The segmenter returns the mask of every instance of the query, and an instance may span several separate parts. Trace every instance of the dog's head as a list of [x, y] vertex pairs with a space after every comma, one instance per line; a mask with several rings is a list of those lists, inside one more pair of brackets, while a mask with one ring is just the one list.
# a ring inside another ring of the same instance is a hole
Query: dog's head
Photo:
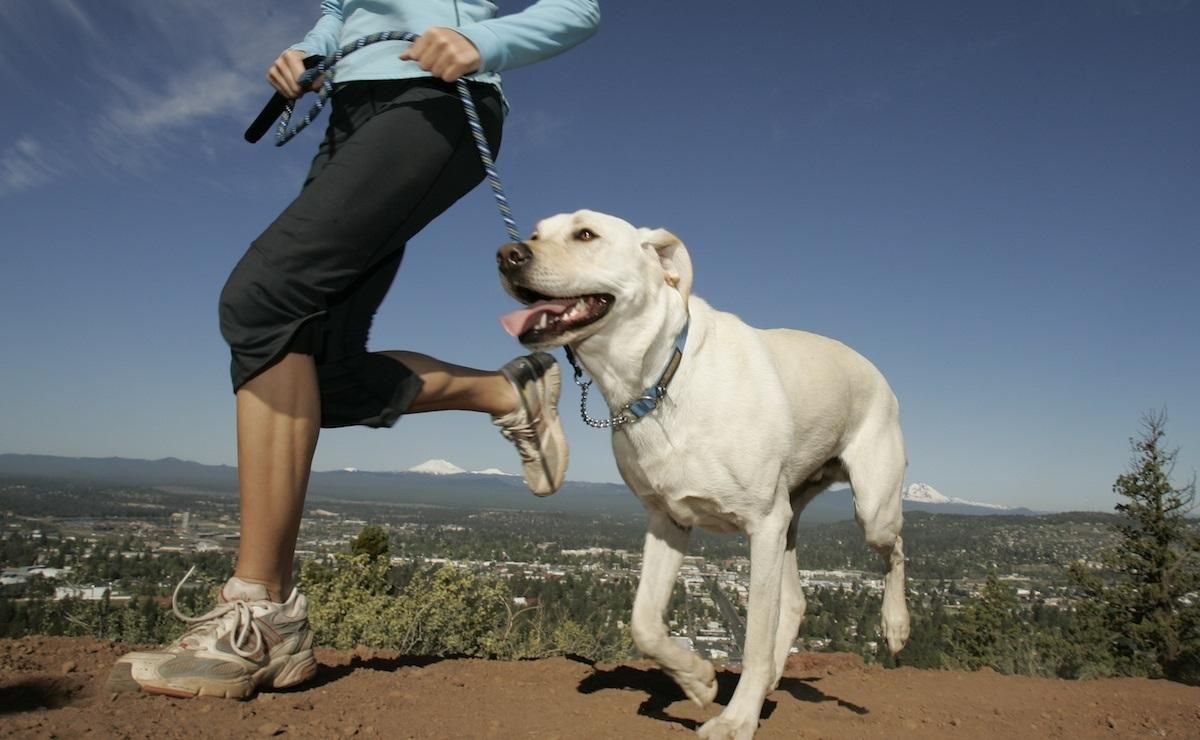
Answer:
[[540, 221], [528, 239], [503, 245], [496, 256], [504, 290], [527, 307], [502, 317], [504, 328], [528, 348], [545, 349], [570, 344], [597, 333], [618, 316], [631, 316], [659, 303], [677, 304], [685, 308], [692, 284], [692, 265], [683, 242], [666, 230], [638, 228], [619, 218], [583, 209], [571, 214], [561, 214]]

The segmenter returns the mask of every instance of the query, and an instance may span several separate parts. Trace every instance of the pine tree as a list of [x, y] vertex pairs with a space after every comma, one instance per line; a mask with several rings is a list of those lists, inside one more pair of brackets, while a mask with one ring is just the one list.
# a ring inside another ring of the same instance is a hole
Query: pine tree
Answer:
[[946, 625], [944, 638], [946, 660], [950, 665], [971, 670], [987, 666], [999, 672], [1009, 674], [1019, 672], [1023, 665], [1021, 658], [1027, 650], [1024, 641], [1026, 629], [1023, 625], [1019, 604], [1015, 590], [999, 580], [995, 574], [989, 574], [978, 598], [969, 603], [957, 618]]
[[1109, 631], [1116, 673], [1200, 682], [1200, 603], [1196, 593], [1200, 588], [1200, 539], [1186, 517], [1194, 504], [1195, 478], [1185, 485], [1177, 487], [1171, 481], [1177, 451], [1165, 448], [1166, 412], [1145, 414], [1142, 435], [1130, 441], [1134, 455], [1127, 472], [1118, 477], [1112, 489], [1123, 500], [1114, 507], [1124, 520], [1117, 525], [1118, 543], [1103, 562], [1113, 576], [1112, 583], [1083, 583], [1085, 589], [1101, 600]]
[[366, 554], [371, 560], [386, 556], [390, 553], [388, 533], [381, 527], [377, 525], [366, 525], [353, 540], [351, 544], [351, 555]]
[[945, 661], [944, 650], [944, 640], [947, 628], [947, 617], [942, 590], [934, 591], [926, 607], [914, 609], [910, 640], [903, 652], [893, 657], [881, 640], [877, 650], [878, 660], [886, 667], [904, 665], [918, 668], [935, 669], [943, 667]]

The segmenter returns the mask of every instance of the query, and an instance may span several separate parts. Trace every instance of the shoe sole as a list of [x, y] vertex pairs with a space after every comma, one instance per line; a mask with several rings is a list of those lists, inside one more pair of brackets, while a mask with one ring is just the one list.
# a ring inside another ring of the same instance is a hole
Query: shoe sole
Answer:
[[190, 684], [167, 683], [159, 684], [140, 682], [132, 676], [132, 664], [125, 662], [118, 662], [111, 671], [106, 686], [110, 693], [127, 693], [138, 692], [182, 698], [210, 697], [243, 700], [251, 698], [258, 690], [260, 683], [275, 689], [288, 688], [312, 679], [317, 674], [317, 663], [312, 650], [308, 649], [283, 658], [283, 666], [268, 664], [251, 675], [231, 682], [224, 682], [202, 679]]

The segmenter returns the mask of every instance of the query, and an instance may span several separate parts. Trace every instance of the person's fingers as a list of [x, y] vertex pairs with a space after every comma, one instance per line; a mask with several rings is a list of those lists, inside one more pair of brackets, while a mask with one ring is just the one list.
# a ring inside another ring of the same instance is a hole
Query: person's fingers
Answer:
[[[400, 55], [400, 59], [407, 61], [416, 61], [420, 62], [423, 52], [429, 46], [425, 36], [421, 36], [415, 41], [410, 44]], [[422, 64], [422, 68], [428, 70]]]
[[280, 94], [288, 98], [292, 98], [296, 97], [295, 85], [287, 79], [287, 75], [281, 69], [278, 64], [273, 64], [268, 68], [267, 75], [267, 80], [272, 87]]
[[290, 98], [294, 98], [298, 96], [298, 89], [294, 82], [288, 79], [286, 73], [282, 71], [278, 65], [274, 64], [268, 69], [267, 76], [267, 80], [276, 91], [285, 97]]
[[305, 70], [303, 62], [304, 53], [298, 50], [289, 49], [280, 54], [268, 69], [267, 80], [278, 92], [286, 97], [293, 99], [300, 97], [302, 93], [297, 81], [299, 77]]
[[479, 67], [480, 59], [478, 51], [468, 39], [454, 30], [442, 28], [431, 28], [401, 53], [400, 59], [417, 62], [422, 69], [447, 82], [454, 82], [465, 74], [475, 71]]
[[298, 80], [306, 71], [303, 61], [304, 56], [302, 52], [288, 50], [284, 55], [284, 60], [287, 67], [287, 72], [292, 82], [292, 86], [295, 91], [295, 97], [300, 97], [303, 93], [299, 86]]

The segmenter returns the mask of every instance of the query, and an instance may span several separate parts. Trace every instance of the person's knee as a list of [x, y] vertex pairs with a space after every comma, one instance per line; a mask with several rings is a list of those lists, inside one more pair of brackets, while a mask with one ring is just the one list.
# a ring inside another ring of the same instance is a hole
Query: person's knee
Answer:
[[248, 293], [240, 276], [239, 269], [235, 268], [227, 280], [221, 291], [218, 302], [218, 315], [220, 330], [226, 342], [232, 345], [237, 339], [240, 330], [243, 326]]
[[251, 248], [232, 270], [221, 291], [218, 301], [218, 315], [221, 334], [232, 348], [256, 346], [269, 338], [277, 336], [281, 329], [314, 313], [301, 305], [297, 297], [298, 293], [282, 275], [268, 264]]

